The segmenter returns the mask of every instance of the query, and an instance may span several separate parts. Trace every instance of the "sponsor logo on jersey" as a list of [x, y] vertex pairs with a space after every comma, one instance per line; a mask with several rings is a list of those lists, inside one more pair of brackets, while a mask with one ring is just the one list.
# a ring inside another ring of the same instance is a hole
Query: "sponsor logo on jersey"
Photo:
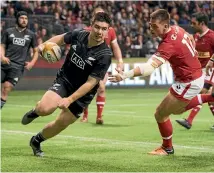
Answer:
[[26, 40], [30, 40], [30, 37], [29, 39], [30, 35], [25, 35], [24, 38]]
[[92, 57], [88, 57], [88, 60], [93, 61], [94, 61], [96, 60]]
[[85, 63], [79, 55], [78, 55], [74, 52], [72, 56], [71, 55], [71, 60], [75, 65], [76, 63], [76, 66], [84, 70], [85, 64]]
[[16, 36], [14, 34], [10, 34], [9, 37], [13, 37], [12, 38]]
[[210, 58], [210, 52], [198, 52], [198, 57], [201, 58]]
[[27, 40], [20, 38], [13, 38], [13, 44], [21, 46], [25, 46], [25, 41]]
[[77, 45], [72, 45], [72, 47], [76, 52], [76, 49]]
[[92, 62], [96, 60], [92, 57], [88, 57], [87, 61], [86, 59], [85, 61], [91, 66], [92, 66]]

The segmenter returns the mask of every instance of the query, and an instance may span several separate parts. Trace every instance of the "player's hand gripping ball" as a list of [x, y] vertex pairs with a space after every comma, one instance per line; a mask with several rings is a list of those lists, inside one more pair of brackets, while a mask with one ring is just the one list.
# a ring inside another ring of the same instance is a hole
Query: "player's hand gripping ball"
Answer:
[[61, 58], [61, 49], [56, 43], [50, 42], [46, 42], [45, 44], [44, 42], [44, 47], [42, 51], [42, 57], [47, 61], [50, 63], [54, 63], [60, 60]]

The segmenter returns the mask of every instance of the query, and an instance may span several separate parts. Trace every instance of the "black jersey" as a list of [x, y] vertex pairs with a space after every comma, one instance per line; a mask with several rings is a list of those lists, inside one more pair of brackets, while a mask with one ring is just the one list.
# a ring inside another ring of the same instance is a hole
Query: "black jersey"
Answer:
[[24, 66], [26, 61], [29, 54], [30, 47], [34, 48], [37, 46], [36, 43], [36, 36], [33, 32], [28, 29], [23, 30], [25, 31], [19, 32], [18, 29], [15, 27], [11, 28], [8, 28], [4, 33], [2, 36], [1, 43], [5, 45], [5, 56], [9, 58], [12, 64], [19, 66]]
[[86, 82], [89, 76], [102, 80], [104, 77], [111, 63], [112, 52], [106, 44], [105, 42], [97, 46], [92, 47], [88, 49], [87, 43], [88, 45], [88, 40], [89, 32], [84, 30], [75, 30], [71, 32], [66, 33], [64, 37], [64, 42], [71, 45], [65, 61], [62, 67], [58, 72], [58, 76], [62, 77], [76, 90], [82, 85]]

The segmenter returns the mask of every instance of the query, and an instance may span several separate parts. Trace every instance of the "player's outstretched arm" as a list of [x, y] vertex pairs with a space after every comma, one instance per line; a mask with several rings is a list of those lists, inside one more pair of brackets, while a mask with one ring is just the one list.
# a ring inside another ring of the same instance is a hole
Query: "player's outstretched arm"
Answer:
[[67, 33], [63, 33], [65, 34], [57, 35], [51, 38], [45, 42], [39, 45], [38, 48], [38, 50], [40, 55], [42, 51], [43, 51], [45, 43], [47, 42], [51, 42], [55, 43], [60, 46], [65, 44], [64, 41], [64, 35]]
[[143, 76], [143, 77], [151, 75], [155, 69], [161, 66], [166, 61], [162, 58], [158, 57], [155, 55], [153, 55], [147, 62], [142, 64], [131, 70], [126, 72], [118, 71], [118, 74], [114, 75], [112, 75], [109, 77], [109, 81], [112, 82], [119, 82], [126, 79], [127, 78], [135, 77], [139, 76]]
[[68, 108], [70, 104], [74, 102], [86, 94], [91, 90], [98, 84], [99, 80], [93, 77], [89, 76], [87, 81], [76, 91], [70, 96], [66, 98], [61, 99], [61, 101], [60, 101], [58, 106], [60, 109], [64, 109]]

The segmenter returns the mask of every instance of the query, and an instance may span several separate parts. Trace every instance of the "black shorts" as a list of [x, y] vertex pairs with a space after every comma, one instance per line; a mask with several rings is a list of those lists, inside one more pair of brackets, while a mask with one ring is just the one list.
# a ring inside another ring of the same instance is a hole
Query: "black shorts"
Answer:
[[[75, 115], [75, 117], [79, 118], [81, 115], [83, 111], [90, 103], [93, 99], [96, 93], [96, 91], [97, 89], [91, 91], [84, 96], [80, 98], [74, 102], [68, 107], [71, 112]], [[64, 79], [60, 78], [56, 78], [56, 79], [53, 84], [49, 89], [49, 90], [53, 91], [62, 97], [62, 98], [67, 97], [68, 97], [73, 94], [76, 90], [67, 82]]]
[[4, 83], [6, 81], [10, 82], [14, 87], [18, 82], [22, 76], [24, 71], [24, 67], [15, 67], [12, 65], [6, 65], [2, 64], [1, 67], [1, 83]]

